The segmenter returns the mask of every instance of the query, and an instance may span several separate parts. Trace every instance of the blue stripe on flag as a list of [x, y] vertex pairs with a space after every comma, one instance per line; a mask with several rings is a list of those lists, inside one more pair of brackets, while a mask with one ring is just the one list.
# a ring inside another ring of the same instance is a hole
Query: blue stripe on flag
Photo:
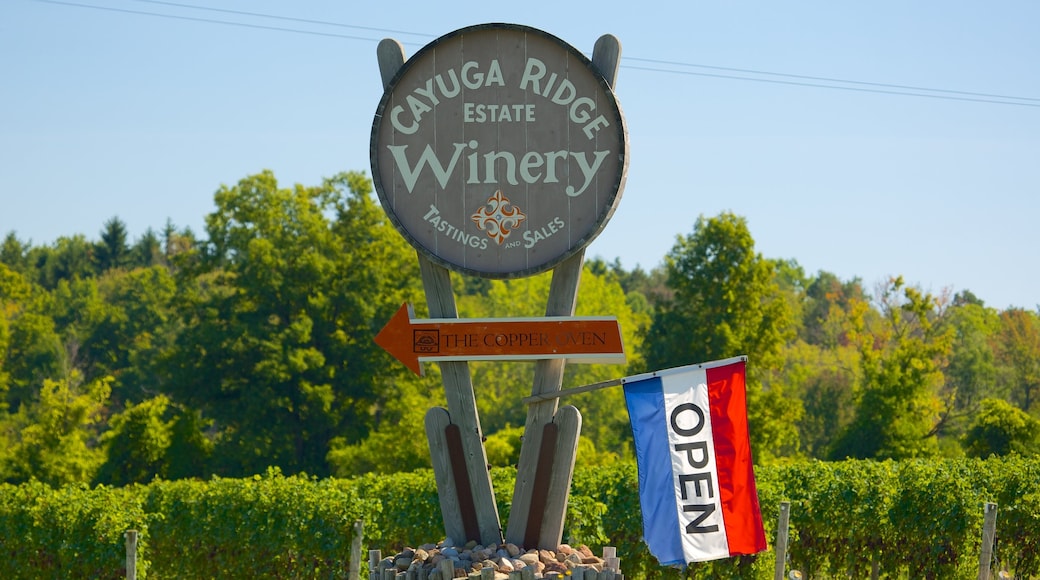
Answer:
[[686, 565], [680, 536], [671, 459], [661, 378], [653, 377], [643, 380], [624, 384], [624, 389], [633, 432], [638, 469], [639, 495], [642, 514], [644, 540], [652, 553], [662, 565]]

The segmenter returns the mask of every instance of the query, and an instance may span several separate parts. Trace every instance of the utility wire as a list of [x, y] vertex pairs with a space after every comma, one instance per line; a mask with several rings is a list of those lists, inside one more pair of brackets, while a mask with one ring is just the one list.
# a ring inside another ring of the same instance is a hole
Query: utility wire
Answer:
[[[873, 82], [716, 66], [665, 60], [623, 56], [621, 67], [628, 69], [659, 73], [714, 78], [837, 90], [960, 101], [1033, 107], [1040, 107], [1040, 98], [1024, 97]], [[264, 30], [375, 42], [380, 39], [359, 36], [248, 23], [102, 6], [61, 0], [33, 0], [37, 2], [131, 14], [242, 27]], [[137, 2], [175, 7], [310, 24], [354, 29], [375, 32], [431, 38], [436, 36], [430, 34], [252, 12], [217, 8], [160, 0], [132, 0]], [[795, 79], [802, 81], [700, 72], [671, 68], [663, 68], [625, 64], [626, 61], [641, 62], [677, 67], [703, 69]], [[403, 44], [419, 44], [414, 41]]]
[[157, 17], [189, 21], [220, 24], [272, 31], [286, 32], [347, 39], [378, 42], [378, 39], [350, 35], [303, 30], [271, 26], [187, 16], [167, 14], [119, 8], [78, 3], [61, 0], [33, 0], [43, 3], [92, 9], [131, 14]]
[[218, 8], [158, 0], [133, 0], [138, 2], [215, 12], [250, 16], [255, 17], [313, 24], [387, 33], [399, 34], [435, 38], [436, 35], [389, 29], [356, 25], [341, 23], [292, 17]]
[[[775, 79], [758, 78], [677, 70], [635, 66], [628, 65], [626, 69], [663, 73], [758, 82], [808, 87], [904, 96], [908, 96], [960, 101], [1032, 107], [1040, 108], [1040, 103], [1025, 102], [967, 97], [961, 97], [943, 94], [931, 94], [903, 91], [823, 84]], [[959, 92], [957, 91], [946, 91], [939, 89], [925, 89], [918, 90], [932, 90], [942, 92]], [[1040, 100], [1023, 98], [1023, 100]], [[1014, 99], [1019, 97], [1006, 97]]]
[[[962, 91], [883, 83], [859, 81], [835, 78], [772, 72], [748, 69], [724, 67], [662, 60], [644, 58], [631, 57], [627, 60], [657, 64], [704, 69], [735, 72], [819, 81], [899, 89], [943, 93], [1000, 99], [1032, 101], [1040, 103], [1040, 98], [1020, 97], [1005, 95]], [[150, 0], [137, 0], [141, 1], [152, 1]]]

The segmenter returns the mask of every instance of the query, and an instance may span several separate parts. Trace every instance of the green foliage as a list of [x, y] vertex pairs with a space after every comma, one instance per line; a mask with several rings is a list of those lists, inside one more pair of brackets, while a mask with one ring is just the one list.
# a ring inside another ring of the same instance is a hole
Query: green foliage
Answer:
[[112, 417], [109, 422], [110, 429], [100, 439], [105, 448], [106, 458], [95, 478], [98, 482], [114, 485], [125, 485], [167, 476], [166, 457], [172, 438], [172, 420], [165, 419], [170, 401], [161, 395], [140, 404], [128, 406], [122, 413]]
[[214, 420], [213, 470], [230, 476], [261, 472], [269, 465], [277, 465], [290, 472], [331, 473], [326, 455], [335, 436], [352, 445], [367, 436], [390, 393], [387, 385], [399, 374], [386, 373], [388, 356], [371, 340], [384, 321], [417, 289], [416, 265], [406, 266], [404, 243], [369, 196], [371, 184], [359, 174], [344, 174], [315, 187], [280, 188], [271, 172], [263, 172], [216, 192], [217, 210], [206, 218], [209, 240], [203, 261], [182, 274], [182, 292], [187, 302], [181, 311], [184, 327], [171, 351], [169, 394]]
[[[283, 475], [273, 470], [262, 476], [240, 479], [160, 481], [122, 488], [67, 486], [55, 489], [38, 482], [0, 487], [0, 578], [120, 578], [123, 573], [123, 533], [128, 529], [140, 530], [138, 570], [157, 577], [345, 578], [354, 521], [364, 520], [364, 546], [388, 552], [444, 539], [436, 486], [431, 470], [339, 480]], [[1010, 457], [985, 460], [807, 462], [756, 468], [757, 486], [768, 543], [774, 546], [780, 502], [790, 501], [790, 565], [810, 578], [866, 577], [876, 563], [884, 577], [967, 579], [976, 577], [984, 502], [998, 503], [996, 561], [1021, 579], [1040, 575], [1040, 461]], [[616, 546], [623, 572], [631, 578], [771, 578], [775, 556], [771, 550], [752, 556], [692, 564], [684, 571], [660, 567], [643, 543], [636, 467], [631, 461], [575, 471], [563, 540], [573, 545], [585, 544], [598, 554], [604, 546]], [[516, 469], [494, 468], [490, 473], [495, 489], [512, 489]], [[499, 498], [499, 513], [508, 514], [509, 498]]]
[[685, 365], [746, 354], [760, 366], [769, 367], [775, 360], [783, 344], [793, 332], [793, 319], [789, 303], [782, 296], [774, 274], [778, 265], [757, 253], [746, 220], [731, 213], [724, 213], [715, 218], [698, 217], [692, 234], [680, 238], [666, 258], [667, 284], [674, 292], [672, 299], [661, 307], [656, 314], [648, 337], [651, 346], [647, 355], [647, 364], [654, 369]]
[[1010, 395], [1010, 400], [1025, 412], [1030, 412], [1040, 397], [1040, 312], [1033, 312], [1022, 309], [1008, 309], [1000, 313], [1000, 328], [996, 337], [996, 350], [1000, 358], [1004, 363], [1000, 380]]
[[82, 385], [78, 373], [73, 373], [68, 379], [60, 381], [46, 380], [39, 393], [39, 400], [21, 406], [17, 414], [10, 419], [15, 434], [10, 452], [10, 462], [7, 468], [7, 481], [20, 482], [37, 479], [52, 485], [90, 482], [104, 459], [103, 453], [93, 444], [101, 419], [100, 413], [106, 404], [110, 391], [108, 378]]
[[144, 509], [154, 518], [149, 530], [149, 548], [147, 555], [156, 577], [296, 578], [345, 578], [354, 521], [365, 520], [365, 534], [379, 538], [378, 521], [371, 516], [377, 508], [373, 500], [361, 498], [352, 486], [330, 479], [318, 480], [302, 475], [287, 477], [272, 469], [265, 476], [242, 479], [216, 479], [206, 482], [189, 480], [156, 482], [144, 488]]
[[934, 323], [939, 303], [937, 299], [914, 288], [905, 286], [901, 278], [895, 278], [883, 290], [881, 299], [883, 318], [880, 327], [869, 333], [866, 328], [866, 306], [861, 304], [854, 315], [850, 340], [858, 345], [864, 386], [859, 394], [854, 419], [834, 444], [832, 458], [910, 458], [937, 454], [938, 446], [934, 437], [942, 406], [938, 393], [944, 380], [940, 363], [952, 351], [953, 329], [940, 327]]
[[715, 218], [698, 217], [692, 234], [680, 238], [666, 258], [667, 285], [675, 294], [657, 309], [648, 332], [646, 361], [649, 369], [659, 369], [744, 355], [749, 356], [748, 411], [752, 442], [758, 460], [785, 454], [798, 447], [798, 433], [795, 426], [801, 414], [800, 402], [785, 395], [781, 382], [773, 382], [768, 392], [762, 390], [763, 374], [757, 369], [770, 369], [780, 362], [785, 341], [794, 336], [796, 326], [791, 302], [780, 289], [780, 281], [796, 287], [798, 276], [790, 271], [790, 264], [767, 260], [757, 253], [746, 220], [731, 213], [724, 213]]
[[488, 435], [484, 444], [486, 456], [489, 464], [496, 467], [517, 466], [524, 428], [507, 425], [506, 427]]
[[[342, 173], [313, 186], [283, 186], [267, 171], [218, 189], [203, 237], [170, 222], [129, 244], [124, 225], [116, 216], [102, 224], [97, 241], [74, 234], [37, 248], [9, 233], [0, 245], [0, 480], [146, 482], [156, 477], [246, 476], [277, 466], [287, 473], [350, 476], [429, 466], [422, 417], [445, 400], [436, 365], [427, 364], [427, 378], [414, 378], [371, 339], [404, 301], [425, 309], [415, 253], [386, 218], [364, 173]], [[926, 457], [1038, 452], [1031, 433], [1040, 385], [1040, 312], [1013, 308], [999, 313], [965, 290], [947, 303], [944, 290], [936, 298], [895, 280], [868, 297], [859, 278], [844, 280], [824, 271], [808, 277], [796, 261], [758, 255], [746, 220], [729, 212], [697, 219], [691, 234], [679, 238], [662, 265], [648, 271], [594, 258], [586, 261], [577, 299], [577, 315], [617, 315], [630, 365], [566, 365], [565, 389], [648, 370], [744, 354], [749, 355], [748, 410], [756, 465], [809, 457]], [[470, 364], [488, 457], [496, 466], [515, 463], [517, 429], [528, 411], [521, 402], [533, 382], [532, 362]], [[578, 466], [603, 466], [632, 457], [631, 432], [621, 389], [606, 389], [567, 398], [584, 416]], [[552, 275], [500, 281], [452, 274], [461, 317], [542, 316]], [[73, 428], [45, 409], [69, 407], [74, 424], [89, 391], [102, 383], [110, 389]], [[1033, 417], [985, 404], [987, 398], [1006, 401]]]
[[998, 399], [984, 399], [981, 403], [981, 408], [964, 437], [965, 452], [970, 456], [984, 458], [994, 455], [1002, 456], [1014, 453], [1027, 456], [1040, 453], [1040, 421], [1030, 416], [1008, 402]]
[[[113, 488], [101, 486], [92, 489], [82, 485], [70, 485], [55, 489], [35, 480], [18, 486], [0, 483], [0, 554], [0, 577], [11, 579], [72, 578], [125, 579], [125, 530], [136, 529], [142, 534], [138, 544], [139, 553], [149, 554], [151, 546], [147, 538], [151, 519], [145, 512], [143, 505], [145, 499], [140, 488]], [[138, 560], [138, 577], [144, 579], [150, 575], [148, 556]]]

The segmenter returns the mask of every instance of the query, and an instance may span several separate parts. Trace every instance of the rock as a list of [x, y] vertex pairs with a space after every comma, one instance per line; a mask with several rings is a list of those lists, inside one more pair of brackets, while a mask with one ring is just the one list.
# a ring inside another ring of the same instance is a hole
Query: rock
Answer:
[[603, 561], [597, 558], [582, 558], [582, 564], [592, 568], [598, 572], [600, 572], [604, 569], [604, 565]]
[[542, 573], [545, 574], [554, 573], [563, 574], [567, 572], [567, 567], [563, 563], [556, 561], [546, 563]]
[[525, 565], [532, 565], [540, 561], [539, 554], [537, 553], [528, 552], [519, 556], [519, 560], [525, 563]]
[[546, 564], [557, 561], [556, 555], [548, 550], [543, 550], [538, 551], [539, 559], [540, 561]]
[[512, 543], [507, 543], [504, 547], [510, 557], [515, 558], [519, 556], [521, 552], [519, 547]]
[[584, 557], [589, 558], [595, 557], [595, 555], [588, 546], [583, 544], [578, 548], [578, 552], [580, 552]]

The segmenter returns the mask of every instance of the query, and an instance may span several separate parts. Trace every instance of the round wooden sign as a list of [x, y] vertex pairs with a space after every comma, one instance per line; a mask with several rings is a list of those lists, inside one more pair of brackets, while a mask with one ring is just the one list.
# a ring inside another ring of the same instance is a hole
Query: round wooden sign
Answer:
[[609, 84], [581, 52], [544, 31], [513, 24], [485, 24], [462, 29], [436, 39], [408, 60], [387, 87], [376, 112], [371, 139], [371, 158], [375, 191], [392, 222], [421, 253], [452, 270], [492, 278], [522, 277], [546, 271], [586, 246], [600, 233], [621, 199], [628, 163], [627, 131], [622, 113]]

